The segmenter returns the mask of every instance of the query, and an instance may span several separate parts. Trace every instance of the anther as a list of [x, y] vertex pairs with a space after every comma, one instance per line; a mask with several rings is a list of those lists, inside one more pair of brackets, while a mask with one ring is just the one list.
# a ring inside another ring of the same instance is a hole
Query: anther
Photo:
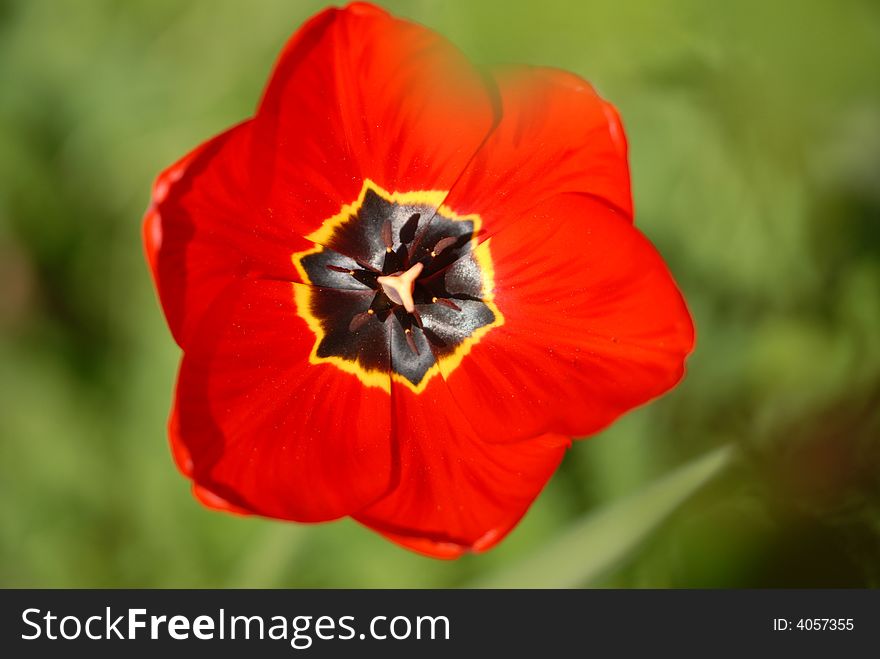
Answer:
[[420, 213], [413, 213], [403, 225], [399, 232], [399, 239], [402, 244], [410, 244], [415, 238], [418, 227], [418, 222], [421, 215]]
[[334, 272], [344, 273], [353, 275], [355, 271], [351, 269], [344, 267], [329, 264], [325, 267], [330, 270]]
[[411, 329], [407, 328], [404, 333], [407, 344], [413, 353], [418, 356], [420, 353], [413, 337]]
[[453, 245], [458, 241], [458, 237], [451, 236], [442, 239], [438, 241], [431, 252], [431, 256], [435, 257], [446, 249]]
[[432, 302], [441, 304], [456, 311], [461, 311], [460, 307], [449, 299], [445, 298], [441, 298], [433, 297]]
[[386, 248], [386, 252], [389, 253], [393, 251], [393, 246], [392, 225], [391, 221], [386, 219], [383, 223], [381, 230], [381, 237], [384, 244]]
[[349, 331], [356, 331], [360, 329], [370, 318], [374, 313], [372, 309], [367, 310], [369, 311], [359, 313], [353, 317], [349, 325]]

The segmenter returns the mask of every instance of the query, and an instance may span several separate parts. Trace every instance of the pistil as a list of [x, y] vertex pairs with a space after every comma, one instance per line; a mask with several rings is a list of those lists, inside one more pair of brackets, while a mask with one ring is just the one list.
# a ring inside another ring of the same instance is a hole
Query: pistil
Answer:
[[415, 311], [415, 304], [413, 298], [413, 292], [416, 281], [423, 269], [423, 264], [418, 262], [404, 272], [399, 272], [392, 275], [381, 276], [377, 277], [377, 283], [382, 286], [383, 291], [392, 302], [402, 305], [407, 312], [412, 313]]

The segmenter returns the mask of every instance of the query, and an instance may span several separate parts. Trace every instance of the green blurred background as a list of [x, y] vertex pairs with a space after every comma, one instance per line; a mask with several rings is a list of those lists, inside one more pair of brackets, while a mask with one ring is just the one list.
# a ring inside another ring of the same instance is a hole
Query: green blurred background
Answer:
[[0, 1], [0, 586], [339, 586], [581, 585], [630, 587], [877, 586], [880, 581], [880, 4], [873, 0], [709, 3], [699, 0], [399, 1], [384, 4], [445, 34], [480, 64], [519, 62], [565, 67], [589, 79], [620, 108], [629, 135], [638, 224], [665, 256], [692, 308], [699, 336], [686, 381], [671, 394], [627, 416], [603, 434], [576, 445], [527, 517], [501, 546], [486, 554], [445, 563], [410, 554], [349, 521], [309, 527], [229, 516], [199, 507], [172, 463], [164, 432], [179, 353], [164, 324], [141, 252], [140, 221], [155, 174], [190, 148], [252, 112], [275, 57], [288, 36], [323, 3], [288, 0]]

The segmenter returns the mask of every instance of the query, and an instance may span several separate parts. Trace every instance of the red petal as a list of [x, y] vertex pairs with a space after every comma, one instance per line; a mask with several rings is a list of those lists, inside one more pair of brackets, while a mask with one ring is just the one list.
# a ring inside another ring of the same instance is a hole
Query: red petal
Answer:
[[242, 515], [249, 515], [250, 511], [233, 504], [196, 483], [193, 483], [192, 491], [194, 496], [205, 506], [215, 510]]
[[[169, 423], [169, 435], [172, 452], [175, 462], [182, 473], [191, 478], [193, 474], [194, 466], [189, 450], [180, 433], [180, 422], [176, 406], [174, 404]], [[233, 504], [193, 481], [192, 486], [193, 495], [205, 506], [216, 510], [244, 515], [249, 515], [250, 511]]]
[[552, 69], [517, 67], [496, 74], [501, 97], [502, 115], [500, 123], [449, 194], [446, 204], [461, 214], [478, 213], [483, 221], [483, 235], [490, 235], [524, 212], [561, 193], [578, 193], [596, 196], [631, 220], [632, 208], [626, 141], [616, 109], [600, 98], [588, 83], [569, 73]]
[[[694, 345], [693, 325], [684, 301], [659, 254], [634, 226], [624, 221], [605, 204], [591, 197], [566, 194], [512, 220], [488, 242], [495, 269], [495, 301], [504, 316], [504, 324], [489, 331], [471, 350], [456, 369], [446, 374], [451, 391], [468, 415], [478, 434], [494, 441], [512, 441], [549, 431], [580, 437], [601, 429], [622, 413], [668, 390], [682, 378], [685, 358]], [[477, 248], [487, 250], [487, 242]]]
[[283, 50], [256, 116], [255, 171], [262, 172], [260, 197], [268, 214], [296, 224], [305, 235], [314, 231], [322, 221], [338, 213], [342, 205], [356, 200], [366, 178], [391, 191], [448, 190], [492, 127], [494, 111], [482, 79], [459, 51], [438, 35], [418, 25], [400, 20], [373, 6], [357, 3], [343, 9], [330, 9], [316, 16], [299, 30]]
[[309, 358], [316, 337], [296, 312], [293, 288], [302, 285], [276, 281], [248, 280], [225, 292], [204, 319], [182, 361], [176, 396], [176, 413], [171, 423], [175, 455], [184, 468], [191, 462], [190, 474], [203, 501], [207, 492], [224, 507], [298, 521], [320, 521], [336, 518], [361, 508], [385, 493], [393, 484], [394, 475], [390, 437], [390, 397], [382, 388], [364, 386], [359, 379], [329, 364], [311, 364]]
[[389, 495], [353, 516], [359, 521], [398, 543], [425, 554], [443, 558], [452, 558], [466, 551], [484, 551], [500, 541], [520, 519], [557, 467], [570, 441], [566, 436], [546, 435], [510, 444], [489, 444], [482, 441], [461, 415], [443, 380], [437, 377], [419, 396], [395, 382], [392, 389], [395, 441], [400, 455], [399, 484]]
[[253, 213], [250, 198], [251, 178], [246, 166], [250, 157], [251, 122], [245, 122], [203, 144], [161, 174], [154, 185], [153, 198], [144, 220], [144, 240], [148, 259], [171, 331], [183, 348], [204, 314], [226, 287], [247, 273], [257, 273], [294, 280], [299, 277], [291, 262], [291, 253], [308, 245], [302, 237], [283, 228], [272, 227]]

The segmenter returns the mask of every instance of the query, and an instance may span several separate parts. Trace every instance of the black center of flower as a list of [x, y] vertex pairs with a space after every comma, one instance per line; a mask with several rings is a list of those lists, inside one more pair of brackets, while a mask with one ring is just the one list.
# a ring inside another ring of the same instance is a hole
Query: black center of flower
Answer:
[[313, 236], [319, 247], [296, 257], [311, 285], [307, 311], [321, 327], [314, 355], [324, 361], [342, 360], [366, 373], [391, 370], [417, 388], [435, 365], [467, 348], [468, 340], [474, 340], [478, 330], [498, 323], [497, 310], [489, 299], [484, 300], [484, 266], [472, 250], [476, 219], [455, 217], [452, 213], [427, 203], [407, 203], [417, 195], [384, 195], [367, 186], [359, 204]]

